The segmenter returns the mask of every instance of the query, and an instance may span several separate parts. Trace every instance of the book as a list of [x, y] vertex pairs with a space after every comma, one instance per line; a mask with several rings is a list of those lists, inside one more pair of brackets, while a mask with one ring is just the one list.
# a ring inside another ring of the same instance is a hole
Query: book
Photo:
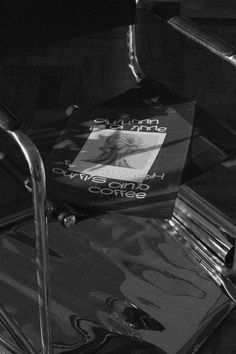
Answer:
[[72, 113], [68, 123], [56, 142], [46, 162], [46, 169], [49, 195], [54, 199], [62, 199], [66, 202], [77, 207], [105, 212], [114, 210], [144, 217], [171, 217], [187, 155], [191, 138], [195, 108], [195, 101], [163, 106], [154, 102], [142, 106], [102, 105], [94, 108], [82, 106]]

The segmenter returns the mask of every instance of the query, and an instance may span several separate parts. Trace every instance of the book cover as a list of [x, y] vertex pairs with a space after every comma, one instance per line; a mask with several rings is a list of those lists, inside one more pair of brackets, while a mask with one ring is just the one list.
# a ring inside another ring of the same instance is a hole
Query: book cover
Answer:
[[75, 206], [104, 211], [117, 210], [134, 215], [153, 217], [170, 217], [173, 211], [175, 199], [177, 195], [191, 137], [195, 106], [195, 101], [180, 104], [164, 106], [154, 103], [145, 107], [100, 106], [92, 109], [88, 107], [80, 107], [71, 115], [66, 128], [62, 133], [54, 146], [46, 164], [49, 193], [55, 198], [63, 199]]

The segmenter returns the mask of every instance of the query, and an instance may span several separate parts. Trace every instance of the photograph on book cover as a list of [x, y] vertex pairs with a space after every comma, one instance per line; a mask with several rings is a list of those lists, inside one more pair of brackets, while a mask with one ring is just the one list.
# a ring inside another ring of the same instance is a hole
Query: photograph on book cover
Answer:
[[130, 131], [110, 129], [97, 129], [97, 126], [90, 134], [88, 138], [79, 153], [74, 160], [69, 166], [69, 170], [77, 172], [84, 173], [94, 176], [100, 176], [108, 178], [114, 178], [120, 180], [126, 180], [134, 182], [143, 182], [158, 154], [165, 139], [166, 133], [157, 133]]

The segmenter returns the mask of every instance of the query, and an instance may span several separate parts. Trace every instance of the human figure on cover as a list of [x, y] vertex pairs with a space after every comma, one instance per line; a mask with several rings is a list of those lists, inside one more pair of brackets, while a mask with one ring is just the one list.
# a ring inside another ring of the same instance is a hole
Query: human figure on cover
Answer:
[[140, 150], [140, 146], [143, 141], [138, 137], [130, 134], [123, 134], [119, 131], [117, 131], [110, 136], [106, 138], [104, 145], [100, 147], [101, 153], [99, 156], [94, 159], [85, 160], [90, 162], [99, 164], [119, 166], [120, 167], [133, 168], [127, 161], [127, 157], [135, 153]]

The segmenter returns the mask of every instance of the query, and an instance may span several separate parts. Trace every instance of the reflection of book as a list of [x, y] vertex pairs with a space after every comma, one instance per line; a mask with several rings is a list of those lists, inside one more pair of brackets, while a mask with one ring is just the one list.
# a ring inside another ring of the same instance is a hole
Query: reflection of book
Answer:
[[91, 132], [79, 153], [71, 164], [69, 170], [89, 174], [96, 177], [97, 175], [109, 178], [115, 178], [119, 180], [128, 180], [134, 182], [143, 182], [157, 156], [164, 141], [166, 134], [164, 133], [154, 133], [127, 131], [123, 130], [119, 131], [111, 129], [96, 129]]

